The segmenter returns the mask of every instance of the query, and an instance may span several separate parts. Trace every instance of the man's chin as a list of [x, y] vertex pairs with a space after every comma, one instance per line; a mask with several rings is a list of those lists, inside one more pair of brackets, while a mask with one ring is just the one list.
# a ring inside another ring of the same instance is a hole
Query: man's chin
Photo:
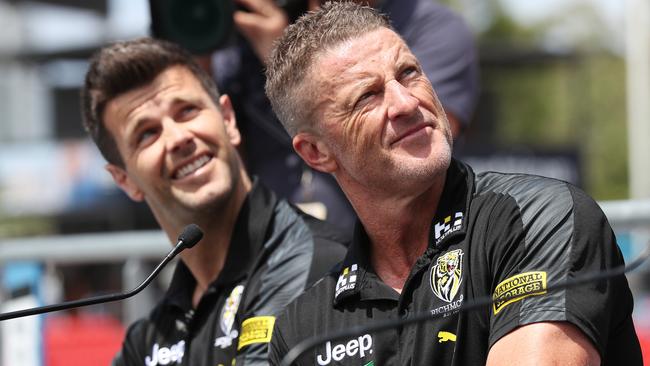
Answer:
[[410, 156], [405, 158], [395, 166], [396, 170], [400, 173], [398, 175], [405, 179], [417, 181], [424, 181], [436, 178], [441, 172], [445, 172], [449, 166], [451, 157], [450, 152], [444, 151], [437, 154], [428, 156], [424, 158]]
[[223, 192], [217, 193], [212, 193], [210, 194], [194, 195], [182, 197], [178, 200], [184, 208], [189, 211], [198, 213], [203, 212], [213, 213], [222, 210], [227, 204], [229, 196]]

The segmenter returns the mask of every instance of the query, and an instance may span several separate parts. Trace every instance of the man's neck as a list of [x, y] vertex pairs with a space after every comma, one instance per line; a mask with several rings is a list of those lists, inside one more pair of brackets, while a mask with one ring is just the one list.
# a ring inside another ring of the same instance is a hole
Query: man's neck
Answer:
[[186, 224], [195, 223], [204, 231], [203, 237], [199, 243], [192, 248], [184, 251], [179, 255], [196, 280], [196, 287], [193, 298], [193, 305], [197, 306], [200, 299], [209, 286], [220, 274], [225, 264], [234, 228], [243, 204], [252, 187], [249, 179], [245, 176], [244, 183], [237, 186], [231, 198], [218, 213], [198, 214], [190, 219], [172, 223], [164, 223], [159, 221], [163, 229], [171, 240]]
[[197, 283], [197, 290], [201, 290], [201, 295], [214, 280], [216, 280], [225, 264], [232, 236], [234, 221], [229, 226], [222, 222], [218, 224], [216, 222], [211, 226], [203, 226], [211, 228], [205, 232], [200, 244], [190, 250], [184, 251], [181, 255], [182, 260], [192, 273]]
[[439, 184], [432, 186], [424, 192], [416, 196], [384, 199], [370, 198], [351, 199], [359, 217], [369, 237], [371, 245], [370, 259], [374, 269], [380, 278], [388, 285], [400, 292], [414, 264], [428, 247], [429, 232], [432, 218], [437, 208], [444, 185], [444, 178]]

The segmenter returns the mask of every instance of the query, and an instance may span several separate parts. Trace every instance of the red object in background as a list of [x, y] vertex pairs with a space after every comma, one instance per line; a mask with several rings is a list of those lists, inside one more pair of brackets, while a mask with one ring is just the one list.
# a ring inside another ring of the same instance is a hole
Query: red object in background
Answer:
[[124, 327], [118, 320], [106, 315], [87, 314], [83, 314], [51, 317], [46, 318], [44, 326], [44, 360], [46, 366], [109, 365], [121, 346], [125, 331]]
[[644, 366], [650, 366], [650, 330], [646, 330], [642, 328], [637, 327], [636, 330], [639, 340], [643, 357], [643, 362]]

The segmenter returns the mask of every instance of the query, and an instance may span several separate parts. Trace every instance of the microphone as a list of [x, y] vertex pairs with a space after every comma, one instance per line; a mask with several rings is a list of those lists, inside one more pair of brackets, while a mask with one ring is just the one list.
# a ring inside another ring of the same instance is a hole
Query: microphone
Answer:
[[184, 250], [192, 247], [198, 243], [204, 235], [201, 229], [195, 224], [191, 224], [186, 226], [178, 237], [177, 244], [157, 266], [149, 276], [138, 286], [130, 292], [104, 295], [94, 297], [38, 307], [4, 313], [0, 314], [0, 321], [27, 316], [56, 311], [95, 304], [109, 302], [126, 299], [138, 293], [142, 290], [153, 280], [166, 264], [167, 264], [179, 253]]
[[[309, 338], [303, 340], [290, 349], [286, 354], [281, 361], [280, 366], [290, 366], [304, 353], [325, 342], [339, 340], [367, 333], [384, 331], [389, 329], [401, 327], [414, 323], [433, 320], [443, 316], [443, 314], [432, 314], [429, 312], [423, 312], [409, 317], [377, 322], [367, 325], [351, 327], [337, 332]], [[601, 272], [597, 272], [568, 280], [562, 282], [558, 281], [547, 286], [547, 293], [598, 281], [610, 279], [624, 274], [638, 267], [650, 257], [650, 247], [646, 247], [645, 249], [637, 258], [627, 265], [618, 266]], [[491, 305], [497, 300], [490, 296], [483, 296], [475, 299], [458, 308], [459, 312], [474, 310]], [[510, 299], [518, 297], [519, 295], [512, 294], [499, 299], [506, 301]]]

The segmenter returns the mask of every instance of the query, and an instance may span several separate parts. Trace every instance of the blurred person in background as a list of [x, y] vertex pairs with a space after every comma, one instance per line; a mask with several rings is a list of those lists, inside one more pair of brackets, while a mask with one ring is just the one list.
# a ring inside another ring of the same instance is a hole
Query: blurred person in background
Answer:
[[[263, 91], [265, 81], [264, 70], [273, 43], [293, 19], [273, 0], [235, 0], [240, 9], [234, 12], [234, 24], [240, 35], [234, 44], [216, 51], [208, 58], [203, 58], [201, 64], [211, 70], [220, 90], [231, 96], [243, 138], [243, 155], [248, 171], [257, 175], [276, 192], [317, 215], [341, 227], [351, 231], [355, 217], [354, 212], [335, 182], [330, 176], [309, 167], [296, 156], [291, 146], [291, 141], [282, 128]], [[473, 35], [461, 17], [445, 7], [431, 0], [358, 0], [378, 8], [389, 16], [392, 24], [420, 60], [424, 71], [436, 89], [449, 119], [454, 138], [458, 140], [470, 122], [478, 96], [478, 64]], [[321, 0], [304, 0], [306, 9], [316, 9], [321, 4]]]
[[210, 76], [196, 64], [190, 54], [176, 45], [163, 41], [146, 38], [107, 45], [92, 57], [82, 94], [84, 125], [107, 162], [106, 168], [118, 186], [133, 200], [146, 202], [172, 244], [185, 226], [193, 222], [204, 230], [203, 240], [194, 247], [182, 252], [167, 293], [149, 315], [130, 326], [121, 351], [115, 358], [114, 365], [164, 365], [169, 363], [213, 366], [220, 364], [254, 365], [266, 364], [267, 344], [274, 321], [274, 315], [342, 257], [345, 239], [327, 224], [297, 210], [247, 174], [236, 149], [241, 140], [230, 98], [219, 94]]
[[[287, 352], [303, 340], [355, 327], [423, 314], [439, 315], [437, 319], [325, 342], [303, 354], [296, 365], [642, 365], [641, 353], [632, 318], [633, 298], [625, 275], [552, 291], [549, 287], [625, 265], [614, 234], [599, 206], [579, 188], [562, 181], [527, 174], [474, 173], [469, 166], [451, 157], [453, 137], [445, 112], [416, 55], [376, 9], [347, 2], [332, 2], [294, 22], [279, 40], [268, 64], [266, 91], [277, 115], [293, 139], [294, 150], [313, 168], [333, 175], [359, 216], [351, 246], [342, 264], [288, 306], [277, 320], [269, 351], [271, 364], [278, 364]], [[477, 299], [494, 299], [493, 305], [471, 311], [460, 310]]]

